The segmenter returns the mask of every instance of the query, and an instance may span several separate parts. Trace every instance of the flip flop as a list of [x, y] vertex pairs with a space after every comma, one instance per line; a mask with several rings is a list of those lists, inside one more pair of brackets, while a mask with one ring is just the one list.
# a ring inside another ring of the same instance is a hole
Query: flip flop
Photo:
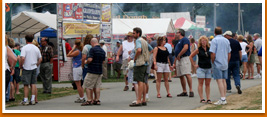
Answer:
[[207, 101], [207, 104], [212, 104], [211, 100], [209, 98]]
[[200, 103], [206, 103], [205, 99], [201, 99], [203, 100], [200, 100]]
[[167, 94], [168, 99], [169, 98], [172, 98], [171, 94]]
[[161, 98], [161, 95], [159, 94], [158, 93], [157, 98]]

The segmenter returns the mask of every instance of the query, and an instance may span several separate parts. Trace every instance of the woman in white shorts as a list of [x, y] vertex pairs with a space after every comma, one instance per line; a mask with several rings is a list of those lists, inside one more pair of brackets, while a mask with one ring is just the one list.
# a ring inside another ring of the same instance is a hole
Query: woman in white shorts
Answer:
[[[197, 69], [196, 73], [197, 71], [198, 83], [198, 91], [200, 98], [200, 103], [207, 103], [211, 104], [212, 103], [210, 99], [210, 90], [211, 72], [211, 61], [209, 49], [209, 41], [207, 37], [205, 36], [201, 36], [199, 40], [198, 47], [195, 51], [192, 52], [189, 58], [191, 62], [192, 65]], [[204, 98], [203, 95], [203, 86], [205, 80], [205, 89], [207, 98], [207, 102]], [[193, 57], [195, 56], [198, 55], [199, 61], [198, 60], [198, 65], [193, 61]]]
[[157, 71], [156, 90], [157, 88], [157, 98], [161, 98], [160, 91], [160, 87], [162, 75], [164, 76], [164, 80], [167, 93], [167, 97], [172, 98], [171, 94], [170, 93], [168, 78], [169, 77], [170, 67], [169, 53], [166, 47], [164, 47], [164, 46], [166, 42], [165, 37], [159, 37], [157, 41], [157, 47], [154, 48], [153, 54], [153, 58], [154, 62], [153, 62], [155, 70]]
[[73, 57], [73, 61], [72, 59], [73, 65], [73, 79], [77, 87], [77, 90], [79, 94], [79, 98], [74, 102], [76, 103], [81, 103], [85, 102], [84, 93], [82, 86], [81, 88], [82, 72], [81, 62], [82, 58], [82, 52], [83, 46], [81, 42], [81, 40], [75, 40], [75, 43], [72, 49], [67, 55], [67, 57]]

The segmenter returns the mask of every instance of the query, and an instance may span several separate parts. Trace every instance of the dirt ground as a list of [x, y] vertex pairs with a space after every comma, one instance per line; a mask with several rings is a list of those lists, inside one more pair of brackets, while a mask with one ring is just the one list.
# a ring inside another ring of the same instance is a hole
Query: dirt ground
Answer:
[[239, 94], [234, 94], [227, 97], [227, 105], [220, 105], [208, 104], [195, 109], [196, 110], [262, 110], [262, 85], [258, 85], [258, 86], [253, 87], [243, 90], [241, 95]]

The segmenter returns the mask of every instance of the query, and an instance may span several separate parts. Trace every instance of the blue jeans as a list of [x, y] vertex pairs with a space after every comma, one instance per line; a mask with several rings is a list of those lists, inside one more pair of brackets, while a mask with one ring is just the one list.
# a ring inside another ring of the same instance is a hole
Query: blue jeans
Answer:
[[226, 79], [227, 86], [227, 90], [231, 90], [231, 79], [230, 81], [231, 77], [231, 72], [232, 74], [235, 82], [235, 86], [240, 86], [241, 88], [240, 81], [240, 74], [239, 76], [240, 62], [238, 61], [232, 61], [234, 62], [230, 61], [229, 63], [228, 72], [228, 79]]
[[82, 79], [83, 81], [87, 73], [87, 68], [84, 67], [83, 70], [82, 76], [83, 75]]

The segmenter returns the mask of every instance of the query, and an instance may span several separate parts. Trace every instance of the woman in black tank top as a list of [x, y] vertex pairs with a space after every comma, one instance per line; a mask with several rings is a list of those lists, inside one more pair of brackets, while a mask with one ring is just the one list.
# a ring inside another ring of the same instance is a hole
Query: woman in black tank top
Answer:
[[[207, 37], [205, 36], [201, 36], [199, 40], [198, 47], [195, 51], [192, 52], [189, 58], [191, 62], [192, 65], [196, 68], [197, 68], [198, 84], [198, 91], [200, 98], [200, 103], [211, 103], [210, 96], [210, 90], [211, 72], [211, 59], [209, 49], [209, 41]], [[205, 88], [207, 99], [207, 101], [206, 102], [203, 96], [203, 86], [205, 80]], [[196, 65], [193, 61], [193, 57], [196, 56], [197, 54], [199, 58], [198, 65]]]
[[[154, 48], [153, 55], [153, 60], [154, 68], [157, 72], [156, 88], [157, 90], [157, 98], [161, 98], [160, 91], [160, 86], [162, 75], [164, 76], [165, 87], [167, 91], [167, 97], [171, 98], [172, 97], [169, 90], [169, 84], [168, 79], [170, 71], [170, 66], [169, 53], [166, 47], [164, 47], [164, 46], [166, 42], [165, 37], [159, 37], [157, 41], [157, 47]], [[171, 68], [172, 70], [172, 67]]]

